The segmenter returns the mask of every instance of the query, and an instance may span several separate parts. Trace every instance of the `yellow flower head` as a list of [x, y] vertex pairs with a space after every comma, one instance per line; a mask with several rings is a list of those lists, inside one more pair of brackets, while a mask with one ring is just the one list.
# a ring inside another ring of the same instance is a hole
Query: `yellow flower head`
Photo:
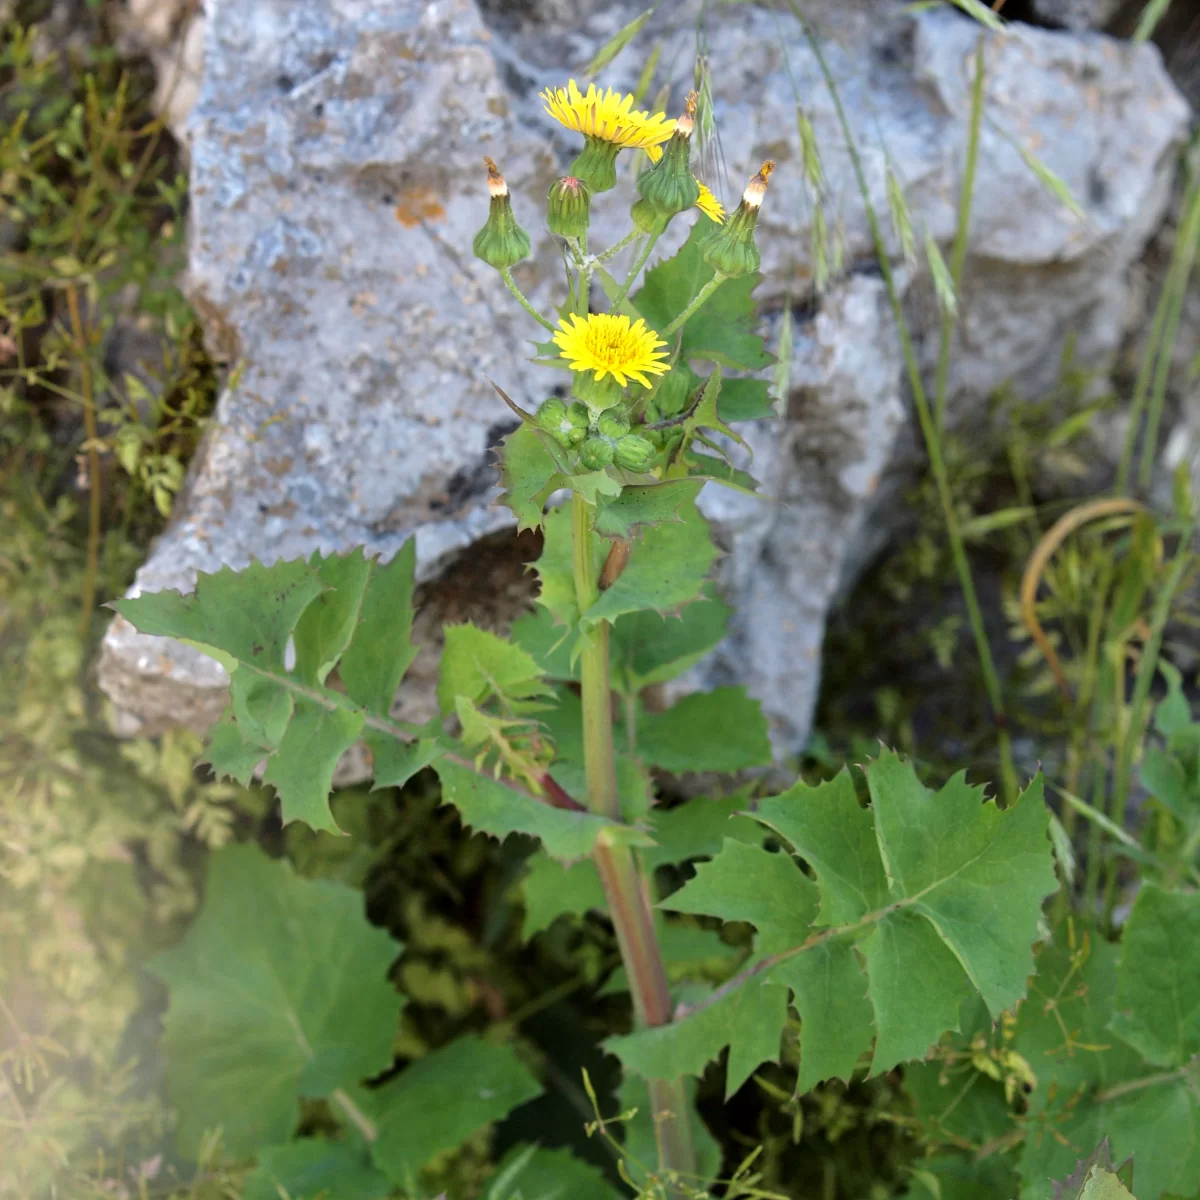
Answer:
[[699, 183], [700, 195], [695, 206], [708, 217], [718, 224], [723, 224], [725, 217], [725, 209], [709, 188], [703, 182]]
[[632, 109], [634, 98], [609, 89], [603, 92], [590, 83], [587, 93], [583, 95], [572, 78], [566, 88], [547, 89], [539, 95], [545, 105], [545, 111], [567, 128], [622, 148], [644, 149], [655, 162], [661, 155], [660, 145], [669, 139], [677, 123], [661, 112], [652, 116], [647, 112]]
[[669, 370], [669, 363], [660, 361], [668, 356], [659, 348], [667, 345], [641, 318], [631, 324], [629, 316], [612, 314], [589, 314], [586, 319], [572, 313], [568, 321], [560, 320], [560, 329], [552, 338], [572, 371], [593, 371], [596, 382], [610, 374], [620, 387], [625, 387], [631, 378], [648, 388], [652, 386], [646, 374], [660, 375]]

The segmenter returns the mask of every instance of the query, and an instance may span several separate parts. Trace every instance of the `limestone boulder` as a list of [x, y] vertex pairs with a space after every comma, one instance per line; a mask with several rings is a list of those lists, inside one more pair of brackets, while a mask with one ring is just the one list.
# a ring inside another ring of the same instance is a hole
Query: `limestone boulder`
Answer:
[[[578, 147], [542, 110], [537, 91], [574, 73], [637, 9], [572, 5], [477, 7], [473, 0], [257, 0], [206, 0], [202, 86], [185, 128], [191, 151], [190, 289], [214, 349], [236, 366], [172, 523], [137, 576], [136, 589], [191, 588], [196, 572], [361, 545], [386, 557], [415, 535], [432, 649], [440, 620], [466, 615], [500, 628], [533, 597], [522, 563], [537, 552], [533, 539], [515, 537], [508, 511], [497, 508], [493, 447], [511, 423], [486, 378], [530, 406], [565, 379], [527, 362], [537, 328], [469, 249], [487, 208], [481, 155], [500, 161], [534, 250], [515, 274], [532, 301], [548, 310], [561, 280], [560, 255], [541, 219], [546, 191]], [[706, 7], [705, 30], [727, 176], [707, 180], [730, 203], [763, 157], [780, 161], [760, 223], [763, 329], [773, 332], [790, 304], [795, 328], [787, 411], [750, 435], [765, 493], [759, 502], [710, 488], [703, 498], [727, 553], [721, 581], [739, 612], [729, 641], [692, 679], [744, 682], [763, 700], [781, 751], [804, 743], [817, 691], [825, 616], [842, 586], [896, 527], [896, 481], [915, 461], [904, 366], [836, 109], [804, 32], [791, 16], [747, 3]], [[1006, 381], [1033, 395], [1053, 382], [1068, 338], [1102, 376], [1125, 336], [1129, 272], [1161, 217], [1189, 114], [1152, 47], [1014, 26], [1006, 35], [986, 34], [986, 121], [952, 386], [952, 421], [980, 421], [987, 393]], [[905, 188], [916, 234], [946, 244], [953, 235], [978, 26], [950, 9], [917, 12], [868, 0], [815, 0], [806, 6], [839, 86], [874, 204], [886, 223], [888, 168]], [[129, 732], [212, 723], [225, 701], [221, 668], [184, 647], [138, 634], [117, 618], [104, 643], [99, 675]], [[654, 88], [668, 83], [674, 110], [692, 82], [699, 0], [664, 7], [605, 73], [604, 83], [631, 87], [651, 46], [663, 46]], [[844, 271], [817, 296], [810, 247], [815, 201], [844, 240]], [[925, 369], [937, 342], [921, 266], [899, 271]], [[628, 229], [629, 176], [598, 204], [592, 246], [608, 245]], [[797, 136], [798, 100], [815, 128], [825, 175], [819, 198], [805, 186]], [[413, 714], [429, 708], [433, 659], [407, 683], [398, 703]], [[1030, 170], [1031, 156], [1053, 167], [1077, 204], [1074, 212]]]

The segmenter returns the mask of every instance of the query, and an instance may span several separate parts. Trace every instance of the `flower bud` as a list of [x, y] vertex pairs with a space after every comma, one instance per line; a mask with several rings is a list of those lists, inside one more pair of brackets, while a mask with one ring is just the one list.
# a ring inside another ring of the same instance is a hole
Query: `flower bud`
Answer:
[[659, 161], [639, 176], [637, 183], [639, 193], [654, 212], [667, 219], [694, 206], [700, 197], [700, 186], [690, 170], [690, 145], [697, 103], [696, 92], [691, 92], [688, 96], [685, 114], [680, 117]]
[[575, 402], [569, 408], [563, 400], [552, 396], [544, 401], [537, 411], [536, 417], [538, 425], [555, 439], [561, 447], [568, 448], [578, 445], [586, 437], [589, 424], [589, 415], [586, 406]]
[[623, 390], [610, 373], [597, 381], [590, 369], [575, 373], [573, 384], [574, 395], [584, 403], [591, 412], [599, 413], [612, 407], [621, 401]]
[[570, 165], [569, 174], [581, 180], [595, 193], [611, 190], [616, 184], [616, 158], [621, 146], [616, 143], [586, 133], [584, 149]]
[[630, 427], [628, 417], [617, 408], [612, 408], [602, 413], [597, 422], [597, 432], [603, 436], [616, 439], [628, 434]]
[[604, 437], [594, 436], [587, 438], [580, 448], [580, 463], [589, 470], [600, 470], [614, 461], [614, 448], [612, 442]]
[[754, 232], [759, 210], [767, 187], [767, 181], [775, 166], [774, 161], [768, 160], [762, 164], [760, 171], [748, 183], [741, 202], [733, 214], [708, 241], [703, 252], [703, 260], [716, 271], [727, 277], [741, 276], [759, 270], [760, 256], [754, 237]]
[[590, 188], [578, 178], [569, 175], [558, 180], [551, 186], [548, 196], [548, 225], [552, 233], [569, 238], [579, 238], [587, 232], [590, 220]]
[[616, 466], [638, 473], [646, 471], [652, 463], [656, 453], [656, 448], [649, 440], [636, 434], [628, 434], [618, 440], [614, 449], [613, 456]]
[[634, 224], [641, 233], [660, 235], [665, 231], [669, 222], [669, 217], [662, 215], [646, 199], [638, 199], [632, 207], [631, 214]]
[[484, 157], [488, 170], [488, 186], [491, 199], [487, 222], [474, 239], [473, 249], [476, 256], [497, 270], [507, 270], [530, 254], [530, 240], [528, 235], [518, 224], [512, 211], [508, 189], [492, 158]]

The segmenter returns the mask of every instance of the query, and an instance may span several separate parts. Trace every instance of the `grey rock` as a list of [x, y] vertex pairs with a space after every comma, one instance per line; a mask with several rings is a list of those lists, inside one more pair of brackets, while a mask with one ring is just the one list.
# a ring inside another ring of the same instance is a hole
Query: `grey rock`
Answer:
[[[537, 332], [494, 275], [468, 252], [485, 210], [480, 154], [499, 159], [535, 249], [516, 275], [535, 303], [549, 309], [561, 274], [556, 250], [539, 217], [548, 185], [574, 154], [577, 140], [543, 114], [536, 92], [574, 72], [635, 10], [581, 7], [567, 24], [480, 12], [470, 0], [428, 5], [392, 0], [260, 0], [251, 12], [233, 0], [208, 0], [203, 90], [187, 125], [192, 151], [191, 287], [213, 345], [243, 364], [194, 466], [180, 514], [137, 577], [136, 589], [190, 588], [197, 571], [362, 545], [386, 557], [415, 534], [421, 579], [453, 615], [456, 601], [441, 583], [449, 569], [477, 602], [480, 618], [500, 627], [531, 595], [519, 571], [488, 607], [491, 582], [522, 556], [496, 498], [490, 452], [509, 417], [483, 376], [495, 378], [516, 400], [535, 405], [555, 378], [525, 361], [524, 341]], [[798, 325], [787, 418], [752, 433], [763, 502], [710, 489], [703, 500], [727, 549], [723, 580], [740, 612], [729, 643], [696, 677], [744, 681], [764, 700], [780, 750], [804, 742], [818, 685], [825, 612], [837, 592], [895, 527], [895, 482], [915, 461], [899, 355], [849, 157], [816, 61], [792, 18], [745, 4], [709, 10], [709, 43], [729, 180], [709, 179], [728, 202], [764, 157], [780, 160], [760, 225], [765, 318], [773, 329], [783, 304], [809, 304], [814, 315]], [[985, 394], [1010, 378], [1031, 394], [1052, 382], [1069, 335], [1102, 373], [1122, 339], [1129, 269], [1160, 217], [1189, 111], [1164, 74], [1155, 48], [1028, 29], [987, 39], [987, 113], [950, 418], [977, 422]], [[952, 238], [977, 26], [947, 10], [882, 18], [871, 0], [825, 0], [809, 5], [841, 88], [875, 207], [885, 216], [888, 161], [905, 187], [918, 235]], [[105, 640], [99, 675], [131, 729], [210, 723], [223, 702], [224, 675], [189, 650], [138, 635], [118, 619]], [[843, 227], [848, 274], [820, 297], [813, 296], [810, 214], [796, 137], [795, 96], [801, 96], [822, 150], [830, 224]], [[660, 40], [676, 106], [691, 80], [698, 0], [659, 13], [643, 41], [619, 56], [604, 81], [631, 86], [648, 46]], [[900, 273], [924, 366], [937, 345], [920, 269]], [[598, 204], [592, 243], [604, 246], [626, 231], [629, 176]], [[1081, 221], [1034, 180], [1014, 141], [1051, 163], [1083, 207]], [[403, 688], [399, 704], [428, 709], [432, 666]]]
[[1052, 25], [1074, 31], [1099, 30], [1107, 27], [1122, 9], [1124, 0], [1033, 0], [1032, 9], [1037, 18]]

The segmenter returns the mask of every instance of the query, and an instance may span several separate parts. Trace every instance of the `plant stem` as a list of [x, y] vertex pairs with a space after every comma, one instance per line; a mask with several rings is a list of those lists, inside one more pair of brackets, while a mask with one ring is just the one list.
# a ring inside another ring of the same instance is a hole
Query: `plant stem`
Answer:
[[993, 660], [957, 516], [940, 437], [933, 418], [897, 287], [858, 149], [838, 89], [818, 39], [814, 36], [795, 0], [787, 0], [817, 60], [836, 111], [853, 168], [898, 331], [910, 385], [938, 494], [940, 505], [996, 729], [1003, 792], [1009, 803], [1017, 799], [1018, 785], [1001, 686]]
[[[1173, 603], [1187, 568], [1194, 561], [1189, 544], [1197, 521], [1194, 515], [1182, 531], [1179, 544], [1161, 591], [1156, 599], [1151, 621], [1150, 635], [1141, 651], [1129, 712], [1118, 754], [1114, 782], [1113, 801], [1109, 815], [1119, 824], [1124, 825], [1135, 754], [1144, 737], [1150, 691], [1158, 664], [1162, 641]], [[1105, 923], [1110, 923], [1115, 900], [1116, 865], [1114, 860], [1108, 867], [1105, 883]]]
[[636, 227], [620, 241], [607, 250], [602, 252], [596, 256], [595, 262], [599, 264], [608, 261], [634, 242], [642, 235], [640, 230]]
[[667, 337], [683, 326], [693, 313], [700, 308], [727, 277], [720, 272], [716, 272], [711, 280], [703, 286], [691, 303], [662, 330], [660, 336]]
[[[1196, 171], [1189, 184], [1185, 198], [1183, 221], [1175, 242], [1167, 275], [1155, 311], [1147, 342], [1141, 358], [1131, 400], [1127, 431], [1117, 472], [1115, 488], [1118, 493], [1127, 493], [1135, 446], [1156, 360], [1165, 354], [1169, 369], [1174, 332], [1168, 341], [1164, 334], [1176, 296], [1182, 296], [1186, 289], [1186, 276], [1191, 272], [1191, 260], [1195, 254], [1196, 232], [1194, 224], [1200, 214], [1200, 171]], [[1154, 438], [1147, 427], [1146, 442], [1157, 441], [1158, 417], [1153, 417]], [[1158, 400], [1160, 417], [1162, 400]]]
[[509, 291], [525, 310], [541, 325], [552, 333], [557, 332], [557, 327], [538, 312], [520, 290], [513, 278], [510, 269], [506, 268], [500, 270], [501, 277]]
[[659, 234], [651, 234], [643, 246], [633, 264], [630, 271], [610, 307], [611, 312], [617, 312], [633, 284], [644, 266], [658, 239]]
[[[969, 237], [969, 228], [978, 158], [984, 89], [984, 36], [981, 32], [978, 38], [974, 62], [975, 66], [965, 166], [959, 199], [957, 225], [951, 260], [951, 276], [956, 297], [961, 296], [961, 283]], [[944, 429], [948, 387], [948, 377], [952, 336], [959, 307], [943, 306], [935, 387], [935, 422], [939, 436]]]
[[1177, 248], [1180, 252], [1178, 272], [1167, 294], [1168, 303], [1143, 438], [1138, 483], [1144, 493], [1149, 487], [1157, 449], [1158, 437], [1172, 362], [1173, 353], [1188, 287], [1195, 261], [1200, 228], [1200, 171], [1191, 188], [1183, 226], [1178, 235]]
[[88, 445], [87, 453], [89, 486], [88, 531], [88, 546], [82, 598], [81, 637], [86, 638], [95, 606], [101, 519], [101, 489], [99, 455], [97, 444], [98, 437], [89, 346], [81, 316], [77, 287], [73, 282], [65, 289], [72, 335], [79, 356], [80, 388], [83, 401], [83, 412]]
[[[656, 935], [648, 882], [631, 847], [608, 844], [601, 838], [592, 855], [602, 883], [630, 985], [636, 1025], [640, 1028], [669, 1024], [671, 1018], [671, 1003], [665, 968]], [[601, 621], [590, 634], [581, 656], [581, 684], [585, 765], [589, 810], [613, 819], [620, 819], [620, 804], [616, 779], [610, 677], [608, 624]], [[695, 1174], [695, 1161], [689, 1118], [679, 1081], [653, 1081], [649, 1084], [660, 1170], [668, 1179], [687, 1179]], [[572, 494], [573, 573], [578, 609], [584, 614], [599, 598], [599, 575], [593, 555], [593, 509], [579, 494]]]

